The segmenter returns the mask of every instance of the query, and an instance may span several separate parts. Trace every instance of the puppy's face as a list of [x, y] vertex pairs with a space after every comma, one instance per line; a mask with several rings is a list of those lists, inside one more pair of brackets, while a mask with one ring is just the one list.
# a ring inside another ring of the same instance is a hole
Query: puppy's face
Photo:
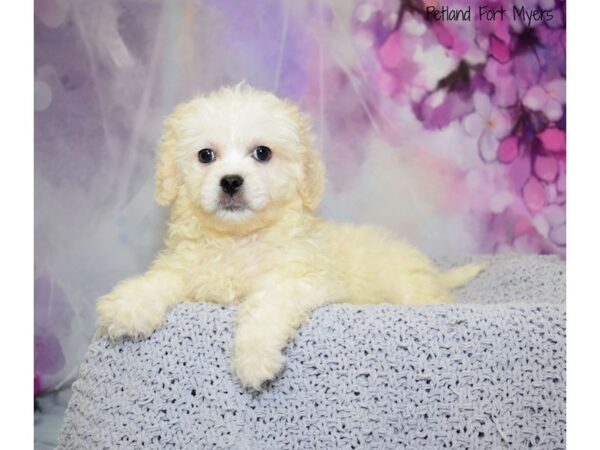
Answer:
[[323, 168], [318, 154], [313, 150], [305, 120], [294, 106], [268, 93], [254, 90], [246, 86], [226, 88], [205, 97], [200, 97], [178, 107], [167, 120], [161, 147], [157, 172], [157, 198], [161, 204], [167, 204], [183, 193], [206, 214], [218, 220], [233, 223], [242, 223], [262, 214], [270, 209], [279, 208], [295, 199], [301, 199], [305, 206], [314, 209], [319, 202], [323, 186]]
[[228, 95], [195, 101], [192, 108], [181, 119], [176, 157], [176, 164], [189, 197], [206, 212], [226, 221], [243, 221], [262, 211], [271, 203], [284, 201], [293, 197], [297, 191], [302, 174], [302, 157], [298, 126], [276, 100], [269, 98]]

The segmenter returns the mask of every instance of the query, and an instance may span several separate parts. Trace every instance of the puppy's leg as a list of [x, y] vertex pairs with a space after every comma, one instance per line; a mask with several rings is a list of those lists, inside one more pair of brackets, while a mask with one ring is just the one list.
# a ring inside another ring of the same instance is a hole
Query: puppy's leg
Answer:
[[326, 291], [308, 280], [296, 279], [271, 279], [248, 297], [239, 307], [234, 343], [234, 354], [232, 364], [233, 372], [245, 387], [258, 390], [262, 383], [273, 378], [281, 369], [285, 361], [282, 351], [289, 339], [293, 337], [298, 326], [308, 319], [310, 312], [315, 308], [325, 303]]
[[97, 304], [98, 323], [100, 331], [115, 339], [127, 336], [134, 337], [146, 337], [161, 325], [165, 314], [170, 307], [177, 302], [185, 300], [185, 293], [183, 275], [163, 267], [153, 268], [143, 275], [125, 280], [117, 285], [112, 292], [100, 298]]

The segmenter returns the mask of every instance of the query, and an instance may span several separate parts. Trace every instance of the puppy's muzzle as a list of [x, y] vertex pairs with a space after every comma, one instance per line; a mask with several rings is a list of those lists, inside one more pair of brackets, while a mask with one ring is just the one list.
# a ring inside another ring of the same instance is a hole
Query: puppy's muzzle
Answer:
[[243, 184], [244, 180], [241, 176], [237, 175], [225, 175], [220, 181], [220, 185], [223, 191], [228, 195], [233, 196], [240, 189]]

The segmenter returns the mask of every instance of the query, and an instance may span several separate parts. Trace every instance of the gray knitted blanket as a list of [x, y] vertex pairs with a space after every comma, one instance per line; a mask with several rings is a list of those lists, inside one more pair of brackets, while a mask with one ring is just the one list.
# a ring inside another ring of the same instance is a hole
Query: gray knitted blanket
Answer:
[[468, 286], [457, 291], [459, 304], [448, 306], [402, 307], [388, 305], [370, 306], [332, 305], [317, 310], [286, 350], [288, 361], [283, 373], [256, 395], [243, 390], [229, 374], [233, 310], [212, 304], [182, 304], [170, 313], [165, 326], [146, 340], [115, 345], [100, 337], [93, 341], [75, 384], [59, 441], [59, 449], [192, 449], [215, 448], [248, 449], [460, 449], [523, 448], [556, 449], [565, 448], [565, 263], [551, 256], [495, 257], [489, 269]]

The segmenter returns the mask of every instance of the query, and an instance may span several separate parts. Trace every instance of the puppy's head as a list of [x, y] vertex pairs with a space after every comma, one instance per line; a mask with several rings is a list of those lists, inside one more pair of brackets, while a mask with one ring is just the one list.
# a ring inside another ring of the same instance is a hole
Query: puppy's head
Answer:
[[183, 195], [205, 215], [221, 223], [240, 224], [293, 204], [312, 210], [317, 207], [322, 197], [324, 185], [324, 168], [320, 157], [314, 149], [307, 120], [294, 105], [269, 93], [252, 89], [244, 84], [231, 88], [223, 88], [209, 95], [199, 97], [179, 106], [166, 120], [160, 147], [156, 175], [156, 199], [162, 205], [168, 205]]

